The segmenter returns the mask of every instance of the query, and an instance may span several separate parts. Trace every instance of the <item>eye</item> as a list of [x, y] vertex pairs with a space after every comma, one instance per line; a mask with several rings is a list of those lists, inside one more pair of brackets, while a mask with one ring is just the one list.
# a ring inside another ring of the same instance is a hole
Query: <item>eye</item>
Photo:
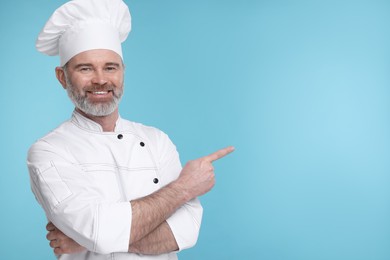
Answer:
[[90, 67], [81, 67], [80, 66], [79, 71], [84, 73], [92, 71], [92, 68]]
[[117, 69], [117, 67], [113, 66], [109, 66], [104, 69], [109, 72], [114, 71], [118, 70]]

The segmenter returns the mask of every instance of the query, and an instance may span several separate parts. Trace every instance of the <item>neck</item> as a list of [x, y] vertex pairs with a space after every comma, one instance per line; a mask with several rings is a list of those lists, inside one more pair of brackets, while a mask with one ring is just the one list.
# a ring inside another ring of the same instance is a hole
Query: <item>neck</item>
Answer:
[[119, 117], [118, 109], [117, 109], [112, 113], [106, 116], [95, 116], [87, 114], [80, 110], [81, 109], [76, 108], [77, 111], [84, 116], [89, 119], [99, 124], [102, 128], [104, 132], [114, 132], [115, 128], [116, 122]]

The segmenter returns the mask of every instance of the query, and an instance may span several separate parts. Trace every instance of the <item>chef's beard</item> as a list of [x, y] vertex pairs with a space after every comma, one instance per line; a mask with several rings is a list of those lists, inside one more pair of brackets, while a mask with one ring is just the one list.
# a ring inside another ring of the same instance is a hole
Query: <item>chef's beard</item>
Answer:
[[[81, 93], [74, 88], [68, 77], [67, 73], [65, 71], [66, 89], [69, 97], [72, 101], [75, 106], [86, 114], [89, 115], [96, 116], [100, 117], [109, 115], [114, 112], [117, 108], [120, 102], [121, 98], [123, 94], [123, 88], [118, 88], [112, 85], [108, 85], [103, 87], [101, 86], [93, 86], [83, 89]], [[90, 102], [87, 97], [87, 91], [107, 91], [109, 90], [113, 93], [113, 97], [111, 101], [95, 103], [96, 102]]]

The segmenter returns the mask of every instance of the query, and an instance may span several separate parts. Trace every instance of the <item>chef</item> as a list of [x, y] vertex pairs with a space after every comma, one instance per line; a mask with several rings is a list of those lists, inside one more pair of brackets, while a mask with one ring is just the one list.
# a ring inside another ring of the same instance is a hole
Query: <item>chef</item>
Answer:
[[121, 0], [75, 0], [66, 3], [54, 12], [39, 35], [36, 46], [39, 51], [48, 55], [60, 55], [60, 66], [55, 69], [56, 77], [75, 106], [72, 117], [32, 145], [28, 153], [28, 165], [32, 190], [37, 200], [44, 210], [49, 221], [47, 238], [58, 259], [177, 259], [176, 252], [196, 245], [202, 217], [202, 208], [197, 197], [209, 191], [215, 183], [212, 162], [233, 151], [234, 147], [227, 147], [209, 155], [189, 162], [182, 168], [176, 148], [166, 134], [156, 128], [129, 121], [120, 117], [118, 110], [124, 87], [124, 68], [121, 44], [126, 38], [131, 28], [131, 18], [127, 5]]

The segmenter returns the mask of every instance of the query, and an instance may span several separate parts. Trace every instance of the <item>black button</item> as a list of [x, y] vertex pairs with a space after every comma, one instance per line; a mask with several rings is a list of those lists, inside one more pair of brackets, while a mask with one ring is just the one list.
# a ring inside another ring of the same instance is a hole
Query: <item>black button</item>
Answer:
[[156, 185], [159, 181], [158, 178], [154, 178], [153, 181]]
[[144, 142], [140, 142], [140, 146], [143, 147], [145, 146], [145, 143]]
[[123, 135], [122, 134], [118, 134], [117, 138], [120, 139], [124, 138], [123, 137]]

